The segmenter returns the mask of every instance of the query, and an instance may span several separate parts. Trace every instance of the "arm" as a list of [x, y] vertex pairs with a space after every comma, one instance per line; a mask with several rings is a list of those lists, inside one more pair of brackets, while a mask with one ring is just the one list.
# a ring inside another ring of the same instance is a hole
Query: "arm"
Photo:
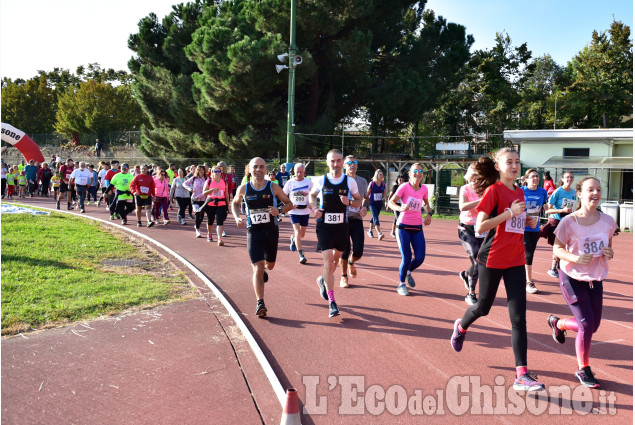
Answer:
[[409, 208], [407, 204], [397, 205], [399, 204], [396, 203], [401, 201], [400, 195], [399, 197], [396, 193], [392, 195], [392, 197], [388, 200], [387, 205], [394, 211], [407, 211]]
[[240, 217], [240, 207], [245, 191], [245, 184], [242, 184], [237, 190], [236, 194], [232, 203], [231, 204], [231, 211], [234, 218], [238, 227], [240, 228], [244, 227], [244, 221], [242, 217]]
[[426, 216], [423, 223], [423, 224], [427, 226], [431, 223], [432, 214], [428, 199], [429, 198], [424, 198], [423, 200], [424, 206], [425, 204]]
[[553, 254], [559, 258], [568, 262], [577, 264], [584, 265], [588, 264], [592, 259], [592, 254], [583, 254], [579, 256], [567, 251], [564, 243], [560, 239], [556, 237], [553, 248]]
[[317, 205], [318, 197], [319, 190], [315, 190], [317, 189], [317, 185], [314, 185], [309, 195], [309, 204], [317, 220], [321, 218], [323, 214], [323, 210], [320, 210]]
[[292, 204], [290, 200], [287, 195], [280, 186], [276, 184], [272, 184], [272, 188], [274, 195], [284, 203], [284, 206], [279, 211], [277, 207], [270, 207], [270, 213], [273, 215], [277, 215], [280, 213], [285, 213], [291, 210], [296, 208], [296, 206]]
[[503, 212], [495, 217], [490, 218], [490, 215], [482, 211], [478, 213], [475, 230], [478, 234], [492, 229], [514, 216], [521, 214], [524, 210], [524, 203], [516, 199], [513, 202], [510, 208], [506, 208]]
[[466, 196], [465, 191], [461, 191], [463, 192], [459, 198], [459, 205], [460, 211], [467, 211], [471, 210], [476, 207], [479, 203], [480, 199], [473, 201], [469, 201]]

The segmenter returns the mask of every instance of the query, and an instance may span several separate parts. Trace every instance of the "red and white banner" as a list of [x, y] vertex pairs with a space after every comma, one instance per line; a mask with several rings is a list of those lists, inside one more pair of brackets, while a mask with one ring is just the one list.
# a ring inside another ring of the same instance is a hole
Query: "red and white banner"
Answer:
[[27, 135], [22, 131], [6, 123], [1, 123], [1, 140], [11, 144], [21, 152], [25, 158], [27, 162], [32, 159], [37, 162], [41, 163], [45, 161], [44, 157], [38, 145]]

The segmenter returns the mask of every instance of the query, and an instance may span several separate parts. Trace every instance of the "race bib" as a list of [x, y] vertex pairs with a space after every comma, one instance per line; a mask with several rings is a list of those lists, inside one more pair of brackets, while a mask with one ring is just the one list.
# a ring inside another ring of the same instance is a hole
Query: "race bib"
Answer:
[[71, 177], [71, 174], [69, 173], [66, 174], [66, 178], [68, 181]]
[[296, 205], [307, 205], [308, 203], [307, 196], [303, 193], [295, 193], [293, 197], [293, 203]]
[[587, 237], [579, 239], [578, 244], [578, 255], [585, 254], [590, 254], [594, 257], [599, 257], [603, 254], [602, 250], [607, 246], [604, 240], [601, 235], [592, 235]]
[[374, 193], [373, 196], [374, 201], [381, 201], [383, 196], [383, 193]]
[[505, 228], [506, 232], [521, 234], [524, 234], [526, 225], [526, 213], [524, 212], [520, 215], [511, 217], [510, 219], [506, 220], [506, 224]]
[[82, 176], [81, 176], [76, 179], [76, 183], [81, 186], [84, 185], [86, 185], [88, 183], [88, 179], [86, 177]]
[[562, 209], [567, 208], [573, 208], [576, 201], [572, 199], [564, 198], [562, 201], [562, 205], [561, 207]]
[[417, 198], [411, 197], [409, 197], [407, 201], [407, 205], [409, 206], [409, 210], [412, 211], [421, 211], [422, 204], [422, 200]]
[[324, 216], [324, 223], [327, 224], [340, 224], [344, 223], [344, 214], [342, 213], [325, 213]]
[[141, 193], [144, 194], [148, 194], [149, 192], [149, 187], [147, 187], [141, 186], [140, 189]]
[[214, 198], [224, 198], [224, 190], [222, 189], [220, 189], [214, 192], [210, 192], [209, 196], [207, 197]]
[[271, 216], [269, 212], [267, 211], [253, 211], [249, 214], [252, 225], [257, 224], [265, 224], [270, 222], [270, 218]]

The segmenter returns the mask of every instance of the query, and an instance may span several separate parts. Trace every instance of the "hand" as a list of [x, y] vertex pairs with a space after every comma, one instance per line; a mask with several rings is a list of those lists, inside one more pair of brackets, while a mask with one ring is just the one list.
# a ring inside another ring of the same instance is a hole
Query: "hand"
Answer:
[[604, 258], [608, 260], [613, 259], [614, 255], [614, 251], [612, 247], [606, 247], [602, 250]]
[[349, 198], [347, 196], [341, 195], [340, 196], [340, 201], [345, 205], [350, 206], [351, 202]]
[[360, 215], [363, 219], [367, 215], [368, 209], [367, 211], [367, 207], [361, 207], [360, 211]]
[[237, 227], [242, 228], [245, 226], [243, 218], [240, 217], [235, 220], [237, 225]]
[[582, 265], [586, 265], [590, 263], [592, 258], [592, 255], [590, 254], [582, 254], [576, 259], [576, 263]]
[[270, 215], [275, 216], [276, 216], [280, 214], [280, 212], [277, 207], [273, 206], [269, 206], [268, 209]]
[[320, 209], [316, 209], [314, 210], [315, 218], [318, 219], [322, 218], [324, 210]]
[[426, 216], [423, 223], [426, 227], [427, 226], [431, 224], [431, 220], [432, 216], [426, 214]]
[[402, 212], [409, 211], [410, 209], [409, 205], [407, 204], [402, 204], [400, 208], [401, 213]]
[[511, 205], [510, 208], [513, 214], [513, 216], [516, 216], [522, 214], [525, 210], [525, 205], [524, 201], [514, 200]]
[[572, 212], [572, 208], [568, 207], [566, 208], [565, 208], [561, 210], [563, 212], [561, 213], [565, 213], [567, 214]]
[[527, 225], [531, 227], [532, 228], [536, 228], [538, 222], [538, 218], [534, 216], [532, 216], [527, 218]]
[[220, 189], [217, 187], [213, 187], [208, 190], [212, 192], [212, 193], [215, 192], [219, 191]]

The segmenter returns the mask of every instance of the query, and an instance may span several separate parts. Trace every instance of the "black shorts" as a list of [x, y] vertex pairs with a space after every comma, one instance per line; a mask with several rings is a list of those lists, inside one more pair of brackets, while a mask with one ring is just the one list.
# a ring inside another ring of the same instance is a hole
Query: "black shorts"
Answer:
[[534, 253], [537, 245], [537, 243], [540, 238], [539, 232], [528, 232], [526, 231], [523, 238], [525, 255], [526, 264], [531, 266], [533, 262]]
[[218, 226], [223, 226], [225, 221], [227, 217], [227, 205], [213, 206], [213, 202], [211, 207], [209, 202], [203, 206], [207, 214], [208, 221], [208, 225], [213, 225], [215, 220]]
[[135, 203], [137, 207], [144, 207], [152, 206], [152, 197], [148, 196], [145, 198], [143, 198], [139, 195], [134, 195], [134, 197]]
[[330, 249], [334, 249], [340, 251], [345, 251], [349, 242], [349, 230], [348, 223], [338, 224], [325, 224], [320, 221], [316, 223], [317, 245], [317, 251], [324, 251]]
[[277, 226], [275, 229], [263, 230], [247, 229], [247, 247], [250, 259], [253, 264], [263, 260], [270, 263], [275, 263], [277, 255], [279, 234]]
[[342, 253], [341, 259], [348, 259], [351, 249], [351, 241], [352, 243], [352, 247], [353, 257], [357, 258], [361, 258], [363, 254], [365, 237], [365, 233], [363, 220], [357, 219], [349, 218], [349, 238], [346, 249]]
[[60, 193], [64, 193], [68, 191], [68, 184], [63, 182], [60, 182], [60, 188], [59, 186]]

